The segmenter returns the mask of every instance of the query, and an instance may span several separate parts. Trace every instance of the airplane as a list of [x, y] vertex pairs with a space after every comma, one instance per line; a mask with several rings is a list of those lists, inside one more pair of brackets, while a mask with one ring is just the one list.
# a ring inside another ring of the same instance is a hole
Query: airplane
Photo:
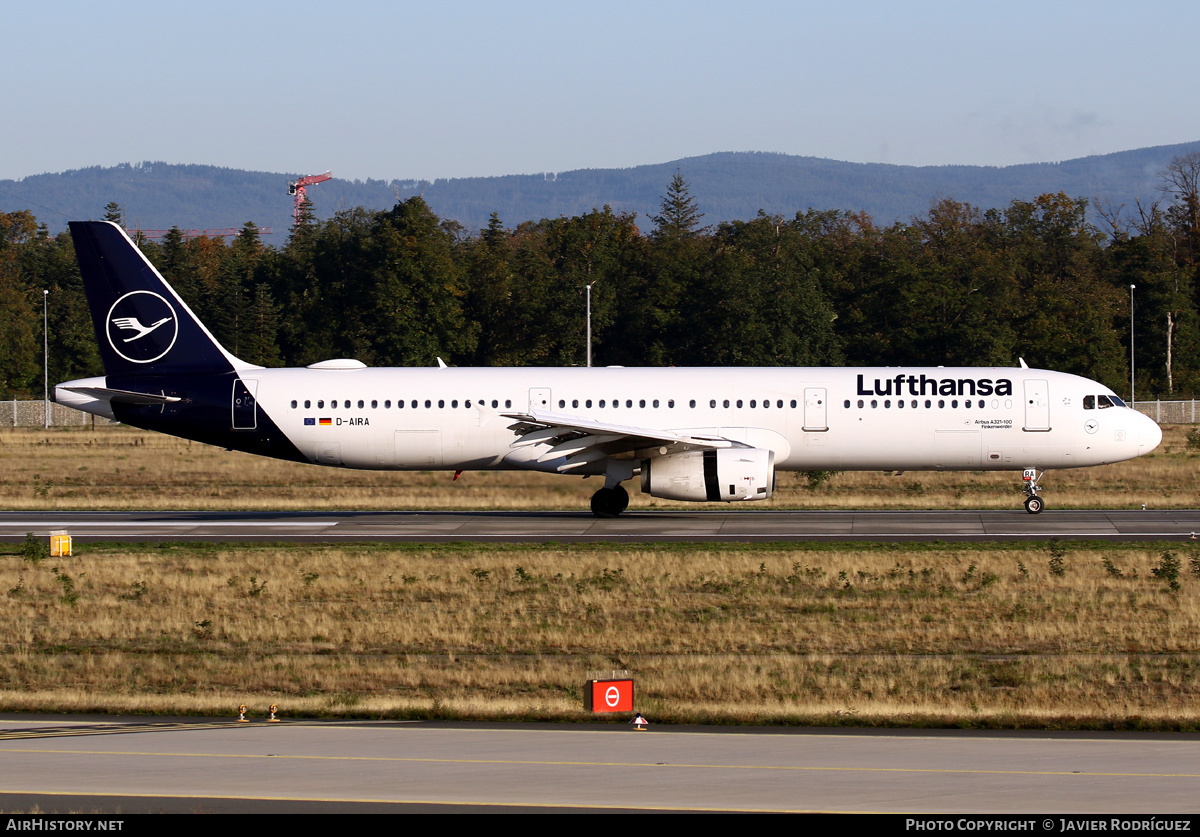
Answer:
[[454, 368], [374, 368], [352, 359], [331, 359], [300, 368], [265, 368], [242, 361], [226, 351], [117, 224], [91, 221], [69, 223], [106, 374], [56, 385], [56, 402], [140, 428], [270, 457], [335, 467], [408, 471], [529, 470], [604, 479], [590, 501], [594, 515], [613, 518], [629, 506], [625, 482], [639, 476], [641, 491], [654, 497], [697, 502], [764, 501], [772, 496], [778, 471], [849, 470], [1022, 471], [1026, 511], [1037, 514], [1045, 507], [1038, 482], [1048, 470], [1101, 465], [1143, 456], [1159, 444], [1163, 435], [1156, 422], [1129, 407], [1109, 388], [1080, 376], [1021, 366], [1017, 368]]

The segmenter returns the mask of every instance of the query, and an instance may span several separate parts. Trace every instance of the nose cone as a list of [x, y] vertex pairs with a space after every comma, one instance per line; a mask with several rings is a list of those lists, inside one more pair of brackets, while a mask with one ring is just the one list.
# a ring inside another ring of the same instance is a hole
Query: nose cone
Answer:
[[1144, 455], [1152, 451], [1162, 442], [1162, 430], [1156, 422], [1143, 414], [1138, 413], [1137, 418], [1136, 429], [1138, 444], [1138, 455]]

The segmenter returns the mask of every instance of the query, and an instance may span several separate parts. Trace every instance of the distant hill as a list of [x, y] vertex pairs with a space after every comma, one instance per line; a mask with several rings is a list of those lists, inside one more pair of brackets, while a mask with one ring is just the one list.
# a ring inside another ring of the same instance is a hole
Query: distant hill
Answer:
[[[554, 173], [426, 181], [332, 180], [309, 189], [318, 217], [327, 218], [340, 209], [360, 206], [381, 210], [420, 192], [439, 216], [456, 220], [472, 231], [485, 226], [494, 211], [509, 228], [528, 220], [579, 214], [607, 204], [619, 211], [635, 212], [646, 229], [676, 169], [686, 178], [707, 224], [754, 217], [759, 210], [789, 216], [808, 208], [865, 211], [883, 224], [926, 213], [932, 201], [948, 197], [989, 209], [1052, 191], [1131, 207], [1136, 199], [1154, 200], [1160, 187], [1159, 172], [1176, 156], [1200, 151], [1200, 141], [1055, 162], [998, 167], [968, 166], [920, 167], [855, 163], [762, 152], [726, 152], [625, 169], [588, 169]], [[144, 162], [37, 175], [17, 180], [0, 180], [0, 211], [30, 210], [55, 233], [69, 220], [101, 217], [108, 201], [123, 205], [129, 228], [164, 229], [173, 226], [189, 229], [239, 227], [248, 220], [275, 231], [269, 240], [281, 245], [291, 226], [291, 201], [286, 192], [290, 174], [255, 172], [209, 166]]]

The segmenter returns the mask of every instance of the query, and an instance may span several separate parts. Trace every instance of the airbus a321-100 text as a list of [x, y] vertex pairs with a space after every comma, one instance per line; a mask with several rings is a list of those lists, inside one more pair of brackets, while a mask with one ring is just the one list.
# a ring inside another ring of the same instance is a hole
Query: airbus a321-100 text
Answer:
[[116, 224], [76, 221], [70, 224], [106, 375], [57, 385], [56, 402], [135, 426], [260, 455], [336, 467], [395, 470], [530, 470], [603, 478], [605, 485], [592, 495], [591, 510], [600, 517], [620, 514], [629, 504], [624, 482], [639, 476], [642, 491], [656, 497], [703, 503], [770, 499], [778, 470], [1008, 470], [1022, 472], [1028, 512], [1042, 511], [1038, 480], [1046, 470], [1109, 464], [1148, 453], [1162, 441], [1160, 428], [1100, 384], [1068, 373], [1021, 368], [449, 368], [369, 368], [355, 360], [328, 360], [303, 368], [264, 368], [239, 360], [224, 349]]

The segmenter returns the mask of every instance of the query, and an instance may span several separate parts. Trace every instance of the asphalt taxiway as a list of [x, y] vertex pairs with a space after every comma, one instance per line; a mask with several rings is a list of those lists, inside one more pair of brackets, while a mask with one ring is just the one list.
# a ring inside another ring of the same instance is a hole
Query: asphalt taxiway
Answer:
[[149, 811], [336, 811], [509, 809], [998, 813], [1086, 811], [1092, 814], [1193, 812], [1200, 775], [1200, 736], [1183, 734], [1079, 734], [680, 728], [635, 732], [625, 725], [585, 726], [288, 721], [273, 725], [263, 722], [40, 719], [11, 716], [0, 720], [0, 805], [11, 811], [36, 802], [40, 810]]
[[83, 541], [108, 541], [447, 542], [644, 542], [887, 541], [994, 541], [1062, 539], [1122, 541], [1151, 540], [1189, 540], [1200, 537], [1200, 510], [1050, 510], [1034, 516], [1018, 509], [1006, 511], [851, 511], [705, 510], [631, 511], [613, 519], [599, 519], [586, 512], [305, 512], [0, 512], [0, 542], [17, 543], [29, 532], [41, 537], [60, 529]]

